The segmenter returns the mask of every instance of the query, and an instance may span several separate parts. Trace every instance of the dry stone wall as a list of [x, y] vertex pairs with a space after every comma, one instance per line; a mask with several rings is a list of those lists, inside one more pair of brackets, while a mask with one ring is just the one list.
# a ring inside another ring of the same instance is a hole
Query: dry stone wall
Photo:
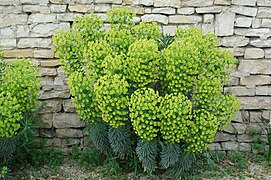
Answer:
[[[225, 90], [236, 94], [241, 103], [241, 108], [232, 124], [223, 131], [217, 135], [210, 149], [219, 150], [251, 150], [251, 133], [262, 129], [261, 119], [270, 120], [271, 98], [271, 0], [0, 0], [0, 44], [4, 49], [4, 58], [8, 60], [18, 57], [32, 58], [39, 66], [39, 72], [42, 77], [42, 85], [40, 101], [44, 103], [44, 107], [40, 114], [39, 122], [44, 126], [39, 133], [42, 138], [48, 138], [46, 146], [60, 146], [64, 148], [75, 144], [82, 145], [86, 144], [84, 138], [87, 134], [84, 130], [85, 124], [81, 122], [70, 99], [70, 95], [66, 77], [54, 55], [51, 37], [57, 30], [69, 28], [76, 17], [86, 13], [95, 13], [105, 20], [107, 11], [112, 7], [122, 5], [131, 7], [137, 14], [134, 22], [147, 21], [155, 21], [159, 23], [164, 34], [174, 35], [175, 28], [194, 25], [202, 29], [204, 33], [214, 33], [221, 38], [220, 45], [231, 50], [239, 61]], [[262, 138], [266, 139], [264, 131], [262, 131]]]

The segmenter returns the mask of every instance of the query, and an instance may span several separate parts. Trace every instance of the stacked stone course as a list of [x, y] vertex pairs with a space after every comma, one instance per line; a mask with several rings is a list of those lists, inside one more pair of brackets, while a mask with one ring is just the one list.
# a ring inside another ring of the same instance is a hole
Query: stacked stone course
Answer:
[[110, 8], [122, 5], [131, 7], [136, 13], [135, 22], [146, 21], [155, 21], [159, 23], [164, 34], [173, 35], [177, 27], [186, 27], [193, 25], [202, 29], [204, 33], [215, 33], [220, 39], [220, 46], [231, 50], [239, 62], [233, 71], [229, 83], [223, 90], [236, 94], [241, 103], [241, 110], [236, 116], [232, 124], [216, 135], [215, 141], [210, 148], [214, 150], [243, 150], [250, 151], [252, 138], [249, 132], [262, 130], [263, 141], [267, 139], [263, 128], [262, 119], [270, 121], [271, 98], [271, 0], [0, 0], [0, 44], [4, 49], [4, 58], [8, 60], [19, 57], [32, 58], [39, 66], [39, 73], [42, 77], [42, 85], [40, 101], [44, 103], [44, 107], [40, 114], [39, 122], [44, 126], [39, 133], [41, 138], [48, 138], [46, 146], [59, 146], [66, 147], [77, 144], [82, 146], [86, 143], [85, 138], [87, 134], [84, 130], [85, 124], [81, 122], [71, 102], [67, 79], [57, 60], [54, 55], [51, 37], [58, 30], [70, 28], [76, 17], [86, 13], [94, 13], [106, 20], [106, 13]]

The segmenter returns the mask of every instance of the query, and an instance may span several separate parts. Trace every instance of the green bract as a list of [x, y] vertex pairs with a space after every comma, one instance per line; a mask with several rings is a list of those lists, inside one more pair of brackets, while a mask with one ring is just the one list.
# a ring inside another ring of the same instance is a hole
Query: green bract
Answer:
[[104, 121], [109, 123], [111, 127], [117, 128], [117, 127], [125, 125], [125, 121], [129, 120], [128, 119], [128, 83], [117, 74], [113, 75], [106, 75], [102, 77], [96, 82], [94, 86], [94, 90], [96, 97], [96, 101], [98, 102], [98, 106], [102, 114], [102, 118]]
[[143, 88], [136, 91], [131, 95], [130, 104], [129, 111], [130, 109], [130, 117], [133, 127], [135, 131], [138, 136], [145, 140], [150, 141], [156, 137], [158, 133], [160, 125], [160, 123], [158, 119], [159, 112], [157, 106], [159, 102], [159, 96], [157, 91], [156, 93], [153, 89], [149, 88]]
[[[228, 51], [218, 48], [218, 41], [216, 36], [212, 34], [206, 35], [194, 27], [187, 29], [177, 28], [175, 37], [162, 36], [160, 28], [157, 23], [142, 22], [136, 25], [133, 21], [134, 14], [130, 13], [129, 9], [113, 8], [107, 12], [108, 18], [106, 22], [110, 23], [108, 31], [103, 31], [103, 23], [97, 15], [86, 15], [81, 18], [77, 18], [74, 26], [68, 31], [59, 33], [54, 36], [53, 41], [56, 46], [56, 54], [60, 59], [68, 76], [74, 104], [81, 118], [88, 123], [94, 133], [90, 133], [92, 141], [98, 148], [107, 153], [113, 152], [123, 158], [130, 154], [131, 149], [138, 155], [146, 171], [153, 171], [156, 166], [156, 156], [160, 154], [162, 167], [169, 168], [176, 174], [176, 170], [185, 169], [183, 161], [188, 160], [190, 165], [194, 159], [194, 152], [203, 152], [212, 142], [217, 131], [229, 124], [233, 118], [235, 113], [239, 108], [239, 104], [234, 95], [224, 95], [223, 88], [230, 75], [228, 70], [235, 64], [234, 56]], [[159, 148], [162, 143], [162, 154]]]
[[32, 113], [37, 105], [37, 101], [39, 96], [38, 91], [40, 89], [39, 78], [37, 78], [38, 70], [37, 66], [33, 65], [27, 60], [22, 60], [5, 63], [3, 63], [2, 73], [0, 77], [0, 137], [10, 137], [15, 134], [20, 127], [20, 122], [26, 114]]

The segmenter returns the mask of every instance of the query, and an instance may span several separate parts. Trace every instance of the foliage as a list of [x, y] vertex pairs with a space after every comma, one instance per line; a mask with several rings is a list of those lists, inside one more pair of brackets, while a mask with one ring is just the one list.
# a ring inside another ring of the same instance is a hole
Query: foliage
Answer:
[[31, 63], [30, 60], [18, 60], [6, 62], [0, 59], [0, 130], [0, 167], [2, 171], [0, 175], [2, 179], [13, 179], [8, 169], [14, 165], [25, 162], [31, 159], [30, 153], [33, 144], [33, 139], [37, 137], [34, 131], [37, 127], [34, 123], [37, 103], [39, 95], [38, 91], [40, 87], [38, 75], [38, 70], [37, 66]]
[[17, 134], [17, 132], [20, 127], [20, 123], [25, 115], [32, 113], [37, 105], [37, 100], [39, 96], [38, 91], [40, 88], [39, 82], [39, 78], [37, 78], [38, 71], [37, 66], [31, 65], [30, 61], [24, 60], [19, 61], [15, 61], [10, 63], [6, 63], [3, 73], [0, 80], [1, 83], [0, 90], [0, 137], [5, 137], [9, 138]]
[[[134, 16], [128, 8], [112, 8], [107, 14], [109, 18], [105, 21], [111, 24], [108, 31], [103, 31], [103, 23], [96, 15], [85, 16], [76, 20], [76, 25], [66, 32], [57, 33], [54, 37], [55, 51], [64, 67], [68, 77], [74, 104], [83, 120], [89, 123], [89, 136], [95, 147], [111, 157], [115, 155], [125, 159], [133, 158], [136, 153], [145, 171], [155, 171], [159, 159], [162, 167], [167, 168], [169, 173], [178, 176], [183, 170], [187, 170], [195, 161], [195, 154], [204, 152], [213, 140], [216, 133], [230, 123], [239, 107], [239, 103], [234, 95], [224, 94], [222, 87], [226, 84], [230, 74], [228, 70], [232, 67], [235, 62], [233, 55], [228, 51], [218, 48], [218, 39], [212, 34], [205, 35], [199, 30], [195, 28], [184, 29], [178, 28], [174, 37], [168, 36], [163, 36], [157, 23], [149, 23], [143, 22], [136, 25], [132, 20]], [[136, 164], [131, 163], [134, 168]]]

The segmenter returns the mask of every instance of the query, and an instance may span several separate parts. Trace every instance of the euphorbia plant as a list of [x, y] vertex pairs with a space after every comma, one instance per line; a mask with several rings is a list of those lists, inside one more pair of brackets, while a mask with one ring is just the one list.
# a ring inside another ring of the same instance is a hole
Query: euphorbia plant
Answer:
[[206, 35], [194, 27], [187, 29], [178, 28], [174, 39], [165, 40], [159, 27], [156, 23], [150, 23], [142, 22], [138, 24], [132, 23], [133, 16], [128, 8], [120, 9], [113, 8], [108, 13], [107, 22], [111, 23], [109, 31], [103, 31], [103, 22], [95, 15], [87, 15], [76, 19], [73, 27], [69, 30], [60, 32], [54, 36], [53, 41], [56, 47], [56, 53], [64, 67], [69, 79], [69, 84], [73, 98], [73, 102], [79, 114], [83, 120], [89, 123], [90, 131], [90, 137], [95, 145], [102, 151], [110, 154], [110, 151], [122, 158], [129, 158], [132, 150], [136, 152], [146, 171], [153, 171], [158, 165], [156, 161], [161, 160], [160, 165], [176, 175], [185, 168], [183, 162], [193, 160], [195, 153], [200, 153], [207, 149], [217, 132], [230, 123], [239, 108], [239, 104], [234, 95], [223, 94], [222, 87], [226, 84], [229, 77], [229, 72], [225, 70], [231, 68], [235, 61], [233, 55], [228, 51], [218, 48], [218, 41], [214, 34]]

